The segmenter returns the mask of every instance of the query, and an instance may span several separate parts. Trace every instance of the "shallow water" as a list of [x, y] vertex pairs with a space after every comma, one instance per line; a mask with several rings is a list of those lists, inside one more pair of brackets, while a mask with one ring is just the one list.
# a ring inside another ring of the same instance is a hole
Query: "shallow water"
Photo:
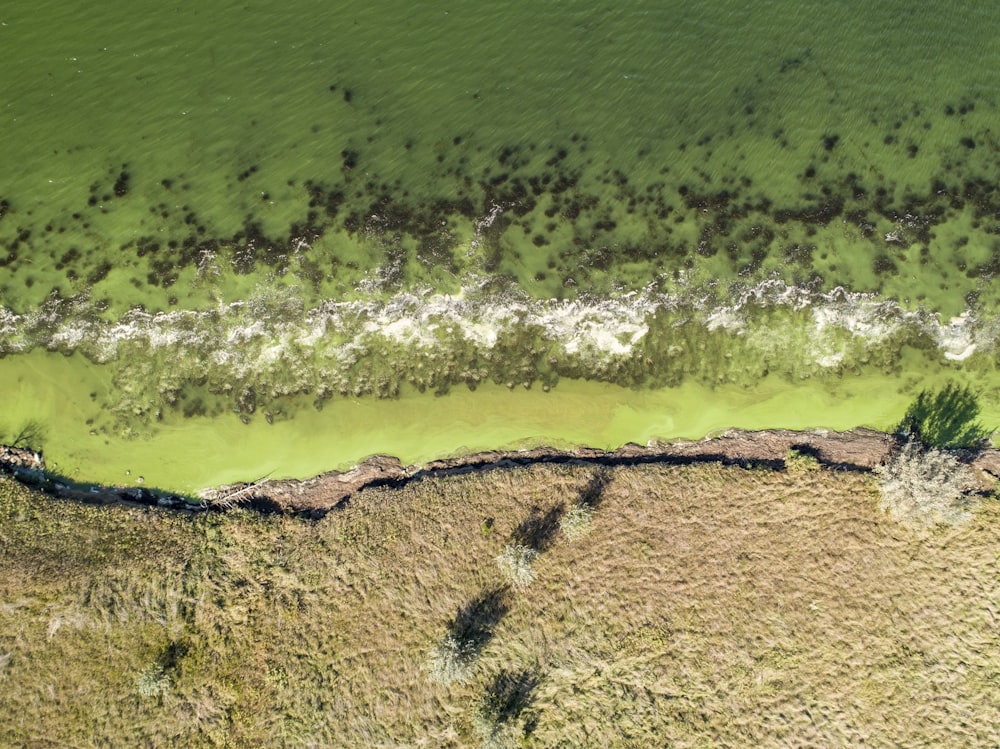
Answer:
[[[187, 487], [267, 471], [300, 475], [381, 451], [419, 458], [524, 439], [611, 444], [654, 437], [696, 436], [723, 426], [890, 425], [921, 386], [950, 378], [976, 385], [988, 413], [994, 408], [1000, 238], [995, 121], [998, 11], [901, 3], [721, 2], [693, 10], [680, 3], [636, 2], [611, 8], [577, 0], [549, 7], [515, 1], [496, 9], [389, 2], [336, 4], [299, 0], [274, 7], [219, 2], [206, 9], [144, 2], [73, 9], [52, 2], [3, 11], [0, 21], [4, 148], [0, 160], [0, 374], [15, 394], [0, 425], [12, 432], [28, 416], [45, 421], [49, 457], [82, 475], [109, 480], [136, 463], [163, 486]], [[364, 407], [395, 426], [380, 433], [351, 410]], [[204, 470], [187, 458], [208, 444], [222, 445]], [[807, 394], [825, 407], [790, 409], [778, 404]], [[485, 422], [469, 428], [456, 416], [468, 407]], [[434, 420], [433, 439], [402, 438]], [[858, 385], [850, 407], [836, 405], [852, 382]], [[592, 402], [585, 430], [576, 398]], [[90, 448], [108, 442], [119, 461]]]
[[[610, 449], [630, 441], [642, 443], [662, 437], [698, 438], [729, 428], [808, 428], [819, 425], [842, 430], [861, 424], [887, 429], [899, 417], [911, 398], [894, 381], [878, 374], [865, 374], [832, 384], [816, 380], [791, 383], [781, 378], [765, 378], [749, 389], [734, 385], [708, 387], [689, 382], [675, 388], [628, 390], [615, 385], [577, 380], [564, 382], [550, 392], [486, 385], [474, 392], [463, 388], [443, 398], [408, 390], [396, 399], [335, 399], [321, 412], [305, 407], [291, 420], [247, 427], [235, 418], [169, 418], [158, 426], [154, 439], [130, 439], [92, 428], [105, 417], [92, 395], [111, 388], [101, 368], [53, 354], [35, 353], [16, 358], [18, 366], [0, 369], [0, 385], [14, 396], [15, 406], [6, 412], [7, 418], [60, 426], [42, 431], [51, 470], [87, 483], [136, 484], [188, 492], [233, 481], [313, 475], [332, 468], [345, 468], [372, 454], [391, 454], [410, 465], [462, 452], [552, 444], [560, 448], [586, 445]], [[992, 423], [1000, 423], [1000, 409], [992, 408], [984, 415]], [[920, 383], [929, 386], [945, 381], [941, 379]]]

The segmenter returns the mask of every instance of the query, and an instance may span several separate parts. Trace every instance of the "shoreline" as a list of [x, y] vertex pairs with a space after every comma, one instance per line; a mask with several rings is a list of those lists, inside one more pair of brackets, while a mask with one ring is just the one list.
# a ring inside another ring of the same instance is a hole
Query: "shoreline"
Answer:
[[[95, 504], [156, 506], [185, 512], [224, 511], [240, 506], [264, 513], [304, 515], [315, 520], [345, 505], [362, 489], [472, 472], [504, 470], [544, 463], [565, 463], [619, 466], [652, 463], [679, 465], [700, 462], [716, 462], [747, 467], [765, 466], [777, 470], [785, 468], [790, 450], [813, 457], [820, 466], [834, 470], [869, 471], [882, 462], [900, 443], [899, 436], [862, 427], [841, 432], [823, 429], [797, 431], [778, 429], [753, 431], [734, 429], [696, 441], [652, 442], [646, 446], [630, 443], [611, 451], [581, 446], [570, 450], [543, 447], [521, 450], [489, 450], [406, 466], [394, 456], [372, 455], [346, 471], [328, 471], [306, 479], [267, 479], [223, 485], [189, 496], [143, 488], [74, 483], [73, 479], [47, 473], [42, 455], [29, 449], [0, 445], [0, 474], [6, 474], [18, 482], [56, 498]], [[1000, 477], [1000, 448], [960, 451], [961, 458], [974, 468], [984, 490]]]

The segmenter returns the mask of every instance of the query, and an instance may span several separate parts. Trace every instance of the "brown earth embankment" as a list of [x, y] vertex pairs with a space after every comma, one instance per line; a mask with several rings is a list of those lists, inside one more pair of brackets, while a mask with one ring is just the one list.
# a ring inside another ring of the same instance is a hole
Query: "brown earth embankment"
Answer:
[[[267, 512], [294, 513], [319, 517], [345, 503], [366, 487], [400, 484], [410, 481], [471, 471], [494, 470], [540, 463], [586, 463], [611, 466], [656, 463], [722, 462], [728, 464], [782, 468], [791, 450], [814, 457], [824, 467], [843, 470], [869, 470], [882, 463], [899, 444], [898, 437], [864, 427], [842, 432], [823, 430], [800, 431], [782, 430], [747, 431], [733, 430], [698, 441], [655, 442], [645, 446], [631, 443], [611, 451], [585, 447], [567, 450], [544, 447], [522, 450], [486, 451], [407, 466], [394, 457], [375, 454], [347, 471], [330, 471], [308, 479], [263, 480], [217, 487], [200, 493], [199, 497], [184, 497], [133, 487], [78, 486], [46, 477], [43, 460], [38, 453], [18, 448], [0, 447], [0, 469], [55, 496], [99, 503], [123, 501], [186, 509], [226, 509], [241, 505]], [[963, 458], [976, 469], [985, 489], [1000, 476], [1000, 449], [987, 449], [964, 454]]]

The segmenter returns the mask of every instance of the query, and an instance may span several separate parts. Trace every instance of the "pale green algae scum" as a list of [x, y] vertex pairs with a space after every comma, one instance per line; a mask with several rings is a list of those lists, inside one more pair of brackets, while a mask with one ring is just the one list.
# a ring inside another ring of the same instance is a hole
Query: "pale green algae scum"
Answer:
[[[695, 439], [729, 428], [809, 428], [819, 424], [843, 430], [862, 422], [888, 427], [908, 404], [895, 383], [877, 375], [857, 377], [834, 389], [819, 381], [794, 386], [783, 380], [762, 381], [750, 399], [743, 387], [687, 384], [672, 389], [629, 391], [608, 384], [569, 380], [548, 394], [538, 390], [512, 393], [503, 387], [487, 386], [476, 392], [458, 390], [444, 399], [410, 392], [395, 400], [371, 399], [337, 400], [321, 412], [305, 408], [292, 420], [278, 423], [267, 429], [248, 428], [236, 419], [193, 419], [161, 426], [154, 440], [128, 440], [91, 432], [86, 422], [100, 417], [88, 393], [108, 385], [97, 368], [46, 355], [21, 356], [22, 370], [15, 376], [5, 367], [0, 385], [15, 398], [7, 415], [59, 424], [44, 436], [53, 456], [48, 468], [79, 480], [109, 484], [134, 484], [141, 477], [145, 486], [193, 493], [202, 488], [244, 480], [312, 475], [334, 468], [346, 468], [371, 454], [391, 454], [411, 465], [456, 453], [547, 444], [567, 448], [582, 444], [611, 449], [630, 441], [645, 442], [665, 435]], [[984, 414], [989, 423], [1000, 423], [1000, 408]], [[559, 425], [558, 438], [541, 439], [541, 435], [551, 436], [553, 424]]]
[[998, 11], [900, 3], [662, 3], [505, 3], [501, 10], [392, 2], [331, 4], [298, 0], [277, 6], [221, 5], [195, 10], [144, 2], [71, 10], [56, 2], [2, 11], [0, 47], [5, 89], [0, 184], [0, 365], [5, 404], [0, 427], [14, 433], [30, 419], [42, 423], [46, 453], [58, 471], [90, 480], [185, 489], [264, 475], [307, 475], [382, 451], [413, 462], [462, 450], [541, 441], [608, 447], [653, 438], [698, 437], [724, 427], [892, 426], [918, 389], [956, 379], [980, 390], [988, 425], [995, 419], [1000, 209], [995, 121]]

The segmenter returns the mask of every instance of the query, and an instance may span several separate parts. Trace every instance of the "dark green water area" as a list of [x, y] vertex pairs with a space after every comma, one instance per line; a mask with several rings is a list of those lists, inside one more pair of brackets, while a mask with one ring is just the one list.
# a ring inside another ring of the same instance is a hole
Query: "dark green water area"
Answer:
[[116, 2], [77, 8], [45, 0], [0, 12], [0, 384], [4, 392], [0, 429], [15, 434], [31, 421], [58, 470], [94, 480], [131, 484], [140, 472], [160, 486], [182, 489], [261, 475], [305, 475], [384, 451], [415, 461], [468, 449], [537, 442], [607, 446], [651, 438], [698, 437], [724, 427], [892, 426], [920, 389], [952, 381], [975, 387], [988, 422], [1000, 424], [997, 372], [1000, 252], [999, 9], [897, 2], [633, 2], [611, 7], [590, 2], [476, 4], [397, 2], [180, 3]]

